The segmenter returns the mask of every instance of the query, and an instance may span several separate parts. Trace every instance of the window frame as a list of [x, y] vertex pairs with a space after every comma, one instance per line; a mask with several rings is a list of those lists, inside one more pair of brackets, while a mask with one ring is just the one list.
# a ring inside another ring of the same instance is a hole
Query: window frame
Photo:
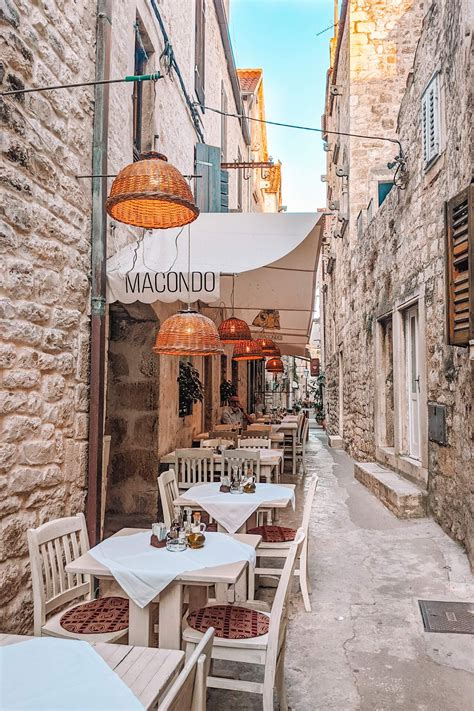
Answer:
[[195, 92], [199, 102], [203, 106], [205, 102], [205, 54], [206, 34], [205, 30], [206, 22], [206, 9], [205, 0], [195, 0], [195, 32], [194, 71], [194, 84]]
[[[442, 153], [441, 112], [440, 72], [436, 72], [429, 81], [421, 97], [421, 126], [422, 148], [423, 162], [424, 170], [427, 171], [439, 157]], [[431, 131], [431, 122], [434, 128]], [[433, 137], [430, 136], [433, 131]]]

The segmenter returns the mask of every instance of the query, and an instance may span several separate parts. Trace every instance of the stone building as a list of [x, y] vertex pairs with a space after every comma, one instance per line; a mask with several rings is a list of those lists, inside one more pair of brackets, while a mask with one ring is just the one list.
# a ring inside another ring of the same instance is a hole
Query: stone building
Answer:
[[[474, 562], [474, 513], [472, 501], [473, 421], [473, 272], [472, 259], [474, 234], [473, 211], [473, 3], [463, 0], [424, 2], [413, 0], [398, 3], [346, 1], [343, 5], [336, 35], [332, 42], [324, 125], [327, 143], [328, 209], [334, 214], [327, 221], [324, 255], [324, 358], [328, 431], [334, 446], [343, 446], [359, 461], [355, 472], [397, 515], [423, 515], [428, 511], [452, 537], [462, 542]], [[365, 138], [333, 136], [331, 130], [399, 140], [403, 151], [401, 163], [397, 144]]]
[[[92, 220], [91, 172], [94, 105], [93, 87], [6, 96], [0, 104], [4, 121], [1, 216], [2, 291], [1, 364], [4, 369], [0, 399], [1, 533], [0, 582], [3, 631], [27, 632], [31, 611], [30, 581], [25, 530], [51, 519], [84, 511], [87, 491], [90, 363], [90, 300]], [[105, 7], [110, 18], [110, 78], [160, 71], [162, 78], [155, 82], [112, 84], [106, 114], [108, 122], [107, 174], [113, 175], [144, 151], [162, 151], [184, 175], [202, 175], [192, 186], [201, 211], [255, 210], [238, 171], [220, 172], [221, 159], [251, 158], [249, 122], [230, 118], [226, 121], [204, 106], [242, 114], [242, 99], [227, 26], [229, 3], [222, 0], [140, 0], [124, 3], [58, 0], [45, 3], [6, 0], [0, 11], [2, 45], [0, 75], [2, 90], [89, 81], [96, 75], [97, 7]], [[184, 420], [178, 415], [177, 359], [154, 357], [150, 352], [160, 323], [180, 305], [159, 303], [153, 306], [112, 304], [107, 309], [105, 432], [111, 435], [110, 465], [105, 490], [107, 516], [133, 514], [152, 517], [156, 510], [156, 467], [159, 455], [189, 441], [191, 433], [202, 430], [206, 417], [216, 416], [220, 405], [219, 386], [222, 377], [234, 377], [245, 401], [246, 365], [232, 365], [229, 349], [223, 359], [194, 359], [212, 403], [210, 412], [204, 413], [199, 403]], [[140, 231], [107, 222], [108, 256], [137, 239]]]

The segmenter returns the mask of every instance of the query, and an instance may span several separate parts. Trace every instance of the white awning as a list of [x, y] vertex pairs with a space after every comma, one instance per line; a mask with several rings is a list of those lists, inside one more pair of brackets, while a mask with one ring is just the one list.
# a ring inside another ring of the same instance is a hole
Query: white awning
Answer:
[[[266, 333], [273, 338], [284, 354], [303, 356], [308, 357], [307, 345], [311, 331], [314, 313], [315, 289], [316, 274], [320, 249], [320, 227], [317, 223], [317, 215], [313, 215], [314, 227], [299, 244], [283, 257], [259, 268], [239, 274], [235, 279], [235, 315], [250, 323], [253, 337], [258, 337], [261, 328], [251, 325], [260, 310], [277, 310], [279, 314], [280, 329], [273, 331], [267, 330]], [[232, 277], [222, 277], [221, 282], [221, 292], [220, 303], [226, 304], [228, 316], [230, 312]], [[217, 307], [218, 303], [212, 303], [211, 307]]]
[[[296, 355], [307, 355], [305, 348], [308, 341], [314, 305], [314, 283], [320, 247], [319, 213], [203, 213], [190, 225], [191, 271], [196, 273], [237, 274], [235, 296], [236, 314], [251, 323], [261, 309], [277, 309], [280, 313], [280, 332], [275, 332], [275, 337], [284, 352]], [[188, 227], [183, 229], [157, 230], [147, 234], [137, 250], [136, 243], [125, 247], [107, 261], [108, 301], [130, 303], [139, 300], [150, 304], [158, 300], [172, 302], [177, 298], [168, 292], [158, 293], [149, 288], [142, 294], [124, 287], [128, 277], [128, 283], [136, 283], [136, 275], [144, 276], [170, 272], [188, 275]], [[230, 310], [232, 282], [231, 276], [221, 276], [219, 296], [218, 287], [207, 295], [200, 293], [199, 298], [214, 308], [225, 305]]]

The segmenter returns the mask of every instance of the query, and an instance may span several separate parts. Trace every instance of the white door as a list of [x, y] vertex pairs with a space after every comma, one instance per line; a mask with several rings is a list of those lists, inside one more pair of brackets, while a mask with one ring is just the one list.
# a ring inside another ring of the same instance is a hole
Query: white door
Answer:
[[419, 340], [418, 317], [418, 307], [414, 306], [407, 310], [405, 322], [407, 379], [408, 421], [408, 442], [409, 456], [415, 459], [420, 459], [420, 387], [419, 364]]

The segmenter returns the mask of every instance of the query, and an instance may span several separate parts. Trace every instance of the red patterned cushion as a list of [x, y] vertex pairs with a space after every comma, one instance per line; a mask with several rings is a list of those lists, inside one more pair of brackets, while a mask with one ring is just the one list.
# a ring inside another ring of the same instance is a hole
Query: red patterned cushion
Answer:
[[294, 529], [277, 526], [264, 525], [247, 530], [247, 534], [252, 534], [261, 535], [263, 542], [272, 543], [290, 542], [294, 540], [296, 535], [296, 530]]
[[188, 625], [198, 631], [205, 633], [209, 627], [214, 627], [216, 637], [227, 639], [245, 639], [257, 637], [267, 634], [269, 629], [269, 617], [258, 611], [231, 605], [217, 605], [193, 610], [188, 617]]
[[60, 625], [66, 630], [73, 633], [86, 634], [95, 634], [116, 632], [121, 630], [125, 630], [128, 626], [128, 600], [120, 597], [104, 597], [77, 606], [66, 612], [60, 619]]

